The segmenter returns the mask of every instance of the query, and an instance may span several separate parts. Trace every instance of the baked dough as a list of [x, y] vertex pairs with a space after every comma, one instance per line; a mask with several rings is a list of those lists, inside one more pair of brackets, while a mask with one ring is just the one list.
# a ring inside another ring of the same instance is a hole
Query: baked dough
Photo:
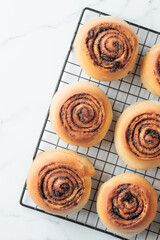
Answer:
[[137, 57], [138, 53], [138, 39], [137, 35], [130, 25], [123, 20], [117, 17], [109, 16], [104, 16], [92, 20], [88, 22], [81, 26], [77, 34], [75, 41], [75, 51], [77, 59], [80, 65], [85, 72], [91, 77], [97, 80], [104, 81], [112, 81], [123, 78], [132, 71], [136, 62]]
[[98, 143], [103, 139], [107, 132], [110, 126], [112, 119], [112, 110], [110, 102], [108, 98], [102, 90], [93, 84], [86, 82], [75, 82], [77, 83], [70, 84], [61, 89], [57, 91], [52, 100], [50, 108], [50, 120], [54, 130], [61, 139], [68, 144], [85, 147], [89, 147], [94, 145]]
[[55, 149], [57, 150], [49, 150], [38, 155], [33, 162], [29, 170], [27, 178], [27, 188], [30, 195], [33, 201], [43, 210], [49, 213], [60, 215], [64, 215], [73, 213], [78, 211], [85, 205], [89, 198], [91, 190], [91, 176], [95, 175], [95, 170], [91, 162], [86, 158], [70, 150]]
[[133, 168], [141, 170], [145, 170], [160, 166], [160, 102], [153, 100], [147, 100], [143, 101], [137, 102], [131, 105], [123, 112], [118, 120], [116, 125], [114, 139], [117, 152], [121, 159], [128, 165]]
[[150, 49], [148, 53], [146, 54], [142, 60], [140, 73], [143, 84], [146, 88], [147, 90], [156, 95], [160, 97], [160, 43], [158, 43]]
[[108, 181], [101, 185], [98, 193], [97, 200], [97, 210], [100, 218], [103, 223], [110, 231], [123, 237], [131, 237], [139, 233], [149, 226], [149, 225], [153, 220], [156, 214], [157, 208], [157, 196], [156, 192], [151, 184], [144, 178], [136, 174], [130, 173], [125, 173], [112, 178]]

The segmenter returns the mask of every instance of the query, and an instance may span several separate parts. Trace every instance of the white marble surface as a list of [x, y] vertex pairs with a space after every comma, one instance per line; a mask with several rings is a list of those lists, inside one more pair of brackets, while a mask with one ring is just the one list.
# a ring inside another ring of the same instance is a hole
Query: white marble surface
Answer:
[[[48, 239], [74, 240], [91, 239], [112, 239], [105, 234], [43, 214], [24, 208], [19, 204], [19, 200], [28, 169], [32, 161], [32, 157], [41, 128], [56, 84], [79, 17], [83, 8], [88, 6], [134, 22], [160, 31], [160, 0], [121, 0], [49, 0], [6, 0], [0, 2], [0, 80], [1, 84], [0, 93], [0, 188], [1, 192], [0, 205], [0, 239], [37, 239], [41, 240]], [[56, 48], [59, 43], [62, 48]]]

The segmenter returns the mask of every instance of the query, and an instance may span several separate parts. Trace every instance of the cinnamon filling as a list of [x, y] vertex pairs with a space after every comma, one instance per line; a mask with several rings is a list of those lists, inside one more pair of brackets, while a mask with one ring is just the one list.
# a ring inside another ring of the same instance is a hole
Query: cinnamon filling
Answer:
[[78, 137], [79, 136], [75, 134], [78, 133], [83, 133], [84, 135], [89, 134], [95, 134], [103, 126], [104, 122], [104, 116], [105, 116], [103, 104], [96, 98], [89, 94], [85, 93], [79, 93], [81, 94], [76, 94], [71, 97], [68, 99], [66, 101], [62, 106], [60, 110], [60, 114], [59, 114], [62, 124], [69, 134], [73, 134], [71, 135], [74, 136]]
[[160, 75], [160, 58], [157, 65], [158, 71], [159, 77]]
[[126, 140], [130, 149], [135, 155], [141, 159], [146, 160], [156, 159], [160, 157], [160, 116], [159, 114], [151, 113], [145, 113], [134, 118], [129, 125], [126, 132]]
[[75, 169], [68, 168], [62, 165], [58, 166], [58, 167], [53, 163], [42, 168], [39, 174], [38, 186], [41, 197], [49, 203], [53, 205], [55, 209], [68, 209], [74, 206], [76, 206], [81, 199], [81, 195], [82, 195], [85, 188], [84, 187], [84, 183], [83, 181], [77, 173]]
[[160, 54], [159, 54], [156, 59], [156, 60], [154, 64], [154, 74], [156, 78], [156, 79], [160, 85]]
[[146, 199], [145, 195], [141, 189], [137, 186], [132, 184], [121, 184], [116, 188], [114, 189], [111, 206], [112, 206], [108, 211], [109, 215], [111, 215], [113, 221], [114, 221], [119, 225], [123, 226], [124, 227], [130, 226], [134, 224], [142, 218], [146, 211]]
[[107, 24], [102, 24], [93, 28], [88, 31], [88, 35], [86, 38], [86, 45], [90, 56], [93, 61], [94, 64], [99, 66], [112, 72], [118, 71], [118, 69], [122, 69], [130, 60], [132, 56], [133, 50], [132, 41], [132, 37], [123, 30], [120, 25], [118, 25], [106, 23]]

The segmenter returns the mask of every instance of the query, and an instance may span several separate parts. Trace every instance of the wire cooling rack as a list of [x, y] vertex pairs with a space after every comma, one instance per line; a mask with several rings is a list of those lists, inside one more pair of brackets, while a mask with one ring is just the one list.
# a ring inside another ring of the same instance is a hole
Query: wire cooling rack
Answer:
[[[137, 101], [141, 100], [154, 99], [159, 101], [159, 98], [147, 91], [142, 84], [140, 77], [140, 64], [142, 58], [153, 45], [160, 41], [160, 33], [144, 27], [128, 22], [136, 32], [139, 38], [139, 50], [137, 62], [131, 74], [124, 78], [113, 82], [100, 82], [93, 79], [86, 75], [77, 62], [74, 51], [74, 40], [79, 27], [81, 25], [90, 20], [102, 16], [109, 15], [93, 9], [85, 8], [82, 13], [72, 40], [57, 86], [55, 91], [70, 83], [78, 81], [89, 81], [96, 85], [104, 91], [109, 98], [112, 105], [113, 113], [113, 120], [110, 128], [104, 139], [98, 144], [89, 148], [76, 147], [65, 143], [54, 133], [47, 115], [35, 151], [33, 158], [40, 152], [51, 149], [68, 149], [73, 150], [87, 157], [94, 165], [96, 170], [96, 174], [92, 179], [92, 186], [91, 195], [87, 204], [80, 212], [63, 217], [55, 216], [93, 229], [98, 230], [117, 237], [121, 239], [125, 239], [109, 232], [104, 226], [97, 215], [96, 204], [97, 191], [102, 183], [117, 175], [127, 172], [134, 172], [146, 178], [153, 186], [157, 192], [158, 198], [158, 210], [155, 219], [146, 230], [131, 239], [143, 239], [148, 240], [152, 239], [156, 240], [160, 240], [160, 167], [145, 171], [134, 170], [125, 164], [118, 156], [115, 149], [113, 138], [115, 125], [118, 118], [125, 108]], [[29, 195], [25, 183], [20, 200], [20, 204], [25, 207], [39, 211], [44, 212], [34, 204]]]

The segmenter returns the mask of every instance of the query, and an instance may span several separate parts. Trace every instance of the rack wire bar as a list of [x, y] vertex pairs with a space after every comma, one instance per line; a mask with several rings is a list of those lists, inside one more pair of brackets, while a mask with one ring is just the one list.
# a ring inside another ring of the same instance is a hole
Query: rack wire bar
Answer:
[[96, 203], [97, 191], [101, 184], [114, 176], [127, 172], [133, 172], [139, 174], [147, 179], [152, 184], [156, 191], [158, 196], [158, 208], [156, 216], [154, 220], [146, 230], [132, 238], [133, 240], [138, 239], [150, 240], [151, 239], [160, 239], [160, 168], [155, 168], [150, 170], [142, 171], [133, 169], [128, 166], [120, 159], [115, 150], [113, 137], [115, 125], [118, 118], [125, 108], [137, 101], [141, 100], [154, 99], [160, 101], [160, 99], [146, 90], [143, 85], [140, 78], [140, 64], [142, 58], [153, 45], [160, 41], [160, 33], [151, 29], [127, 21], [136, 32], [139, 38], [139, 50], [137, 62], [131, 74], [122, 79], [112, 82], [101, 82], [89, 77], [80, 67], [76, 59], [73, 48], [74, 48], [74, 42], [79, 26], [90, 20], [107, 14], [91, 8], [85, 8], [82, 12], [72, 39], [70, 47], [68, 52], [54, 93], [62, 87], [70, 83], [78, 81], [84, 81], [91, 82], [103, 90], [109, 98], [112, 105], [113, 113], [113, 120], [110, 128], [104, 139], [98, 144], [89, 148], [76, 147], [65, 143], [56, 135], [51, 126], [49, 119], [49, 110], [47, 113], [33, 157], [33, 160], [38, 153], [51, 149], [68, 149], [73, 150], [85, 156], [93, 163], [96, 170], [96, 174], [92, 179], [92, 186], [91, 195], [88, 202], [80, 212], [66, 216], [56, 216], [45, 212], [37, 206], [31, 199], [27, 190], [26, 183], [24, 185], [20, 199], [20, 204], [25, 207], [51, 215], [57, 218], [60, 218], [72, 222], [115, 236], [120, 239], [127, 239], [116, 235], [107, 230], [100, 220], [96, 210]]

